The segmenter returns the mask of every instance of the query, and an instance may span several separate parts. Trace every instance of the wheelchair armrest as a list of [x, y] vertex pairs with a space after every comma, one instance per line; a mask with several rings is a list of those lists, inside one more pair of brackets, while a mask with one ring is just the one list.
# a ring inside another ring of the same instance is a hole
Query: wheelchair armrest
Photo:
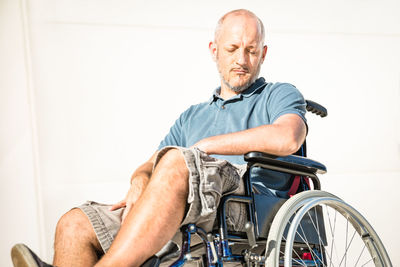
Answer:
[[326, 167], [322, 164], [316, 161], [304, 157], [293, 155], [282, 157], [277, 156], [264, 153], [260, 152], [250, 152], [244, 155], [244, 160], [250, 163], [257, 163], [266, 164], [275, 167], [285, 169], [289, 169], [293, 171], [311, 173], [315, 174], [316, 173], [322, 174], [327, 172]]

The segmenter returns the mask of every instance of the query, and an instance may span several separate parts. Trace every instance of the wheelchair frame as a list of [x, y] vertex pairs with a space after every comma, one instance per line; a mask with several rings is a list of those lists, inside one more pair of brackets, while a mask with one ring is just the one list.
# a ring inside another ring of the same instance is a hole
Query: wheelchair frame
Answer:
[[[292, 155], [285, 157], [279, 157], [258, 152], [250, 152], [243, 157], [248, 164], [247, 172], [244, 177], [245, 187], [245, 195], [229, 195], [222, 197], [218, 210], [218, 230], [208, 233], [194, 224], [181, 227], [182, 239], [181, 251], [178, 259], [171, 266], [176, 267], [181, 266], [189, 262], [196, 262], [200, 265], [212, 267], [234, 262], [249, 266], [266, 266], [270, 267], [283, 266], [332, 266], [332, 256], [326, 249], [326, 245], [331, 245], [331, 251], [334, 246], [321, 238], [319, 232], [325, 231], [324, 225], [317, 225], [321, 218], [313, 220], [313, 216], [318, 216], [317, 207], [321, 210], [331, 208], [347, 219], [347, 224], [355, 228], [352, 240], [357, 233], [364, 244], [363, 252], [366, 247], [372, 258], [365, 264], [375, 264], [372, 266], [392, 266], [388, 255], [379, 237], [362, 215], [349, 205], [332, 194], [322, 191], [317, 174], [322, 174], [326, 172], [326, 167], [320, 163], [306, 158], [306, 148], [304, 143], [300, 155]], [[266, 226], [265, 222], [260, 223], [255, 207], [256, 201], [252, 188], [249, 170], [255, 166], [265, 168], [269, 170], [310, 178], [314, 189], [299, 193], [282, 203], [278, 203], [279, 210], [273, 212], [273, 222], [267, 222], [268, 228], [268, 238], [260, 234], [260, 228]], [[246, 204], [248, 213], [248, 221], [245, 226], [245, 233], [239, 233], [229, 232], [226, 221], [226, 206], [231, 202]], [[303, 228], [304, 222], [308, 220], [313, 223], [319, 239], [319, 244], [309, 244]], [[322, 117], [327, 116], [327, 110], [322, 106], [307, 99], [307, 110]], [[142, 266], [158, 266], [163, 259], [159, 257], [153, 257]], [[195, 233], [201, 238], [202, 243], [192, 246], [190, 241]], [[348, 262], [347, 247], [347, 232], [345, 250], [339, 266]], [[206, 249], [197, 257], [192, 254], [202, 248]], [[233, 253], [235, 246], [239, 247], [240, 253]], [[304, 240], [300, 242], [296, 241], [299, 237]], [[361, 254], [356, 264], [360, 262]]]

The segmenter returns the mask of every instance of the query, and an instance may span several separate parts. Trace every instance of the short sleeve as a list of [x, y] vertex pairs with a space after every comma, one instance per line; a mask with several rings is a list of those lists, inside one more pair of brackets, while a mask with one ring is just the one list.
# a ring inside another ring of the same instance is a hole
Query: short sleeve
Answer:
[[290, 84], [286, 83], [277, 83], [271, 91], [268, 101], [267, 105], [270, 116], [270, 122], [271, 124], [277, 119], [281, 116], [287, 114], [297, 114], [306, 122], [305, 114], [306, 112], [306, 104], [303, 96], [298, 89], [294, 86]]
[[187, 142], [187, 125], [185, 126], [190, 118], [192, 113], [195, 111], [193, 111], [197, 105], [193, 105], [183, 112], [175, 122], [170, 129], [168, 134], [165, 137], [160, 143], [158, 149], [159, 150], [166, 146], [176, 146], [185, 147], [188, 145]]
[[184, 146], [181, 141], [183, 139], [181, 138], [182, 132], [182, 126], [183, 114], [181, 114], [179, 118], [178, 118], [170, 129], [168, 134], [165, 137], [160, 143], [158, 149], [159, 150], [167, 146]]

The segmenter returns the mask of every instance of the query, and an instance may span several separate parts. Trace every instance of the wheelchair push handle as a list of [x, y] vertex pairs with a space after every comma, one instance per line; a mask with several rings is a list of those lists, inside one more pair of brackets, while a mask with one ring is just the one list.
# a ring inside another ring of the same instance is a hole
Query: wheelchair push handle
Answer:
[[306, 107], [307, 111], [308, 111], [322, 117], [322, 118], [327, 116], [328, 114], [327, 109], [323, 106], [315, 102], [310, 100], [306, 100]]

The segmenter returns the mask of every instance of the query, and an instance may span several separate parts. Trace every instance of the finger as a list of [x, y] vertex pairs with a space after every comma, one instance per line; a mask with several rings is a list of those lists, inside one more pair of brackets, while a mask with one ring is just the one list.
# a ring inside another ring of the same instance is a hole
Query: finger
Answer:
[[131, 208], [131, 205], [127, 205], [124, 211], [123, 212], [121, 222], [122, 225], [124, 223], [125, 219]]
[[112, 211], [122, 208], [126, 206], [126, 201], [124, 200], [121, 201], [111, 206], [109, 210]]

